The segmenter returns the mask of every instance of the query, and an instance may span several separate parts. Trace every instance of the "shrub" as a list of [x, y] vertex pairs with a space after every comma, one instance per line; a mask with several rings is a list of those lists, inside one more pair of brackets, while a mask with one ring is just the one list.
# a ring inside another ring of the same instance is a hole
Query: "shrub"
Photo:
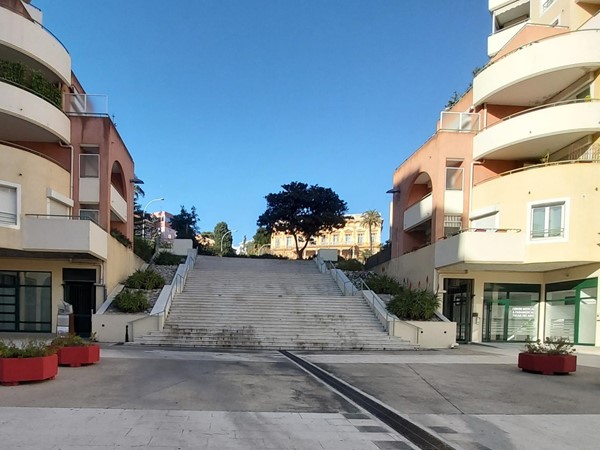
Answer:
[[154, 264], [159, 265], [180, 265], [182, 258], [180, 255], [176, 255], [170, 252], [163, 251], [158, 254], [154, 260]]
[[359, 261], [355, 259], [350, 259], [348, 260], [341, 260], [337, 262], [336, 267], [341, 270], [348, 271], [360, 271], [364, 269], [364, 265]]
[[542, 343], [539, 339], [534, 342], [527, 342], [525, 345], [525, 352], [533, 354], [560, 355], [567, 355], [575, 352], [573, 345], [568, 339], [561, 337], [556, 337], [552, 338], [548, 337]]
[[123, 245], [128, 248], [132, 247], [132, 243], [123, 233], [116, 229], [112, 229], [110, 232], [110, 235]]
[[38, 340], [27, 340], [26, 342], [19, 346], [10, 340], [8, 343], [0, 342], [0, 358], [27, 358], [48, 356], [52, 354], [56, 353], [56, 349], [50, 346], [46, 341]]
[[124, 284], [126, 288], [137, 289], [146, 289], [146, 290], [162, 288], [165, 284], [165, 280], [161, 275], [154, 271], [150, 269], [144, 270], [137, 270], [131, 275], [127, 279]]
[[83, 346], [87, 346], [92, 345], [90, 341], [72, 333], [60, 335], [55, 338], [51, 341], [50, 345], [57, 348], [66, 347]]
[[434, 315], [439, 306], [439, 299], [435, 293], [422, 289], [410, 289], [404, 286], [400, 293], [396, 293], [388, 305], [388, 310], [401, 319], [406, 320], [415, 320], [426, 321], [431, 319]]
[[154, 252], [152, 244], [144, 239], [140, 237], [134, 237], [134, 253], [146, 262], [150, 262]]
[[145, 311], [149, 306], [149, 304], [145, 293], [139, 290], [133, 291], [124, 288], [115, 298], [113, 303], [120, 311], [128, 313], [136, 313]]
[[378, 294], [389, 294], [394, 295], [399, 294], [406, 288], [395, 279], [389, 276], [385, 275], [381, 275], [373, 273], [369, 273], [365, 279], [365, 282], [372, 291]]

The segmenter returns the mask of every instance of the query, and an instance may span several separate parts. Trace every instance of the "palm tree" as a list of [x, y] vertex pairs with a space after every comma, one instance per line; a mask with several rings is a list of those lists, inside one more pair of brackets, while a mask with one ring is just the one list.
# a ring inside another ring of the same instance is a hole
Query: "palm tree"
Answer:
[[383, 222], [381, 215], [378, 211], [374, 210], [366, 210], [361, 216], [361, 225], [368, 227], [369, 232], [369, 236], [370, 254], [373, 255], [372, 229], [375, 227], [380, 227]]

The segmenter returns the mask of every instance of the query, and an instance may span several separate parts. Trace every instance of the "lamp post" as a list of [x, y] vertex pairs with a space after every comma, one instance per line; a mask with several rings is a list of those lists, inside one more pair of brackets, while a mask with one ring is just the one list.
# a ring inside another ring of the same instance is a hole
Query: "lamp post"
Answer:
[[162, 198], [156, 198], [151, 200], [147, 203], [143, 209], [142, 224], [142, 238], [145, 239], [145, 220], [146, 211], [148, 207], [151, 203], [164, 200], [164, 198], [160, 197]]
[[221, 251], [221, 255], [223, 252], [223, 241], [226, 235], [227, 236], [228, 234], [232, 234], [233, 232], [237, 232], [237, 230], [229, 230], [225, 233], [224, 233], [221, 239], [220, 247]]

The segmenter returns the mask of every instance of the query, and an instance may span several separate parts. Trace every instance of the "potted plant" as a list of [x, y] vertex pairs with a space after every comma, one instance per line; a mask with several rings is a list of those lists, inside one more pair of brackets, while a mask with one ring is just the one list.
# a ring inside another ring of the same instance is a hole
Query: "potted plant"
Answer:
[[58, 360], [55, 349], [43, 341], [30, 340], [19, 346], [13, 342], [0, 342], [0, 384], [6, 386], [13, 386], [26, 381], [39, 381], [43, 380], [54, 379], [58, 371]]
[[64, 366], [77, 367], [84, 365], [94, 364], [100, 360], [100, 348], [98, 344], [93, 342], [93, 338], [88, 340], [74, 334], [65, 334], [58, 336], [52, 340], [51, 345], [57, 350], [58, 360], [58, 365]]
[[519, 354], [518, 361], [518, 367], [525, 371], [530, 372], [541, 373], [546, 375], [553, 374], [565, 374], [576, 371], [576, 364], [577, 358], [574, 354], [573, 344], [563, 337], [558, 338], [546, 338], [543, 344], [540, 340], [526, 343], [525, 351]]

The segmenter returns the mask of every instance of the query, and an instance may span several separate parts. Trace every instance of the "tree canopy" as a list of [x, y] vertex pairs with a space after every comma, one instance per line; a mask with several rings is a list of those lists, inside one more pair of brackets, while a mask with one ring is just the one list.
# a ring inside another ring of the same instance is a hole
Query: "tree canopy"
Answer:
[[361, 224], [368, 227], [369, 234], [369, 238], [370, 252], [369, 256], [373, 255], [373, 244], [372, 240], [373, 232], [372, 233], [373, 228], [376, 228], [381, 226], [383, 222], [381, 215], [378, 211], [374, 210], [366, 210], [361, 216]]
[[232, 232], [230, 231], [226, 222], [220, 222], [215, 225], [214, 232], [214, 238], [215, 242], [214, 246], [217, 252], [218, 252], [222, 255], [227, 254], [233, 251], [232, 247], [233, 239]]
[[177, 237], [179, 239], [192, 239], [195, 248], [197, 244], [196, 237], [198, 230], [197, 224], [199, 220], [197, 214], [196, 209], [193, 205], [189, 213], [182, 204], [180, 213], [171, 217], [170, 224], [171, 228], [176, 231]]
[[277, 193], [271, 193], [266, 196], [267, 204], [267, 210], [258, 218], [257, 225], [276, 232], [282, 232], [294, 237], [296, 251], [298, 259], [302, 259], [304, 251], [312, 238], [329, 231], [343, 227], [346, 222], [347, 204], [331, 189], [299, 182], [293, 182], [282, 185], [283, 190]]

